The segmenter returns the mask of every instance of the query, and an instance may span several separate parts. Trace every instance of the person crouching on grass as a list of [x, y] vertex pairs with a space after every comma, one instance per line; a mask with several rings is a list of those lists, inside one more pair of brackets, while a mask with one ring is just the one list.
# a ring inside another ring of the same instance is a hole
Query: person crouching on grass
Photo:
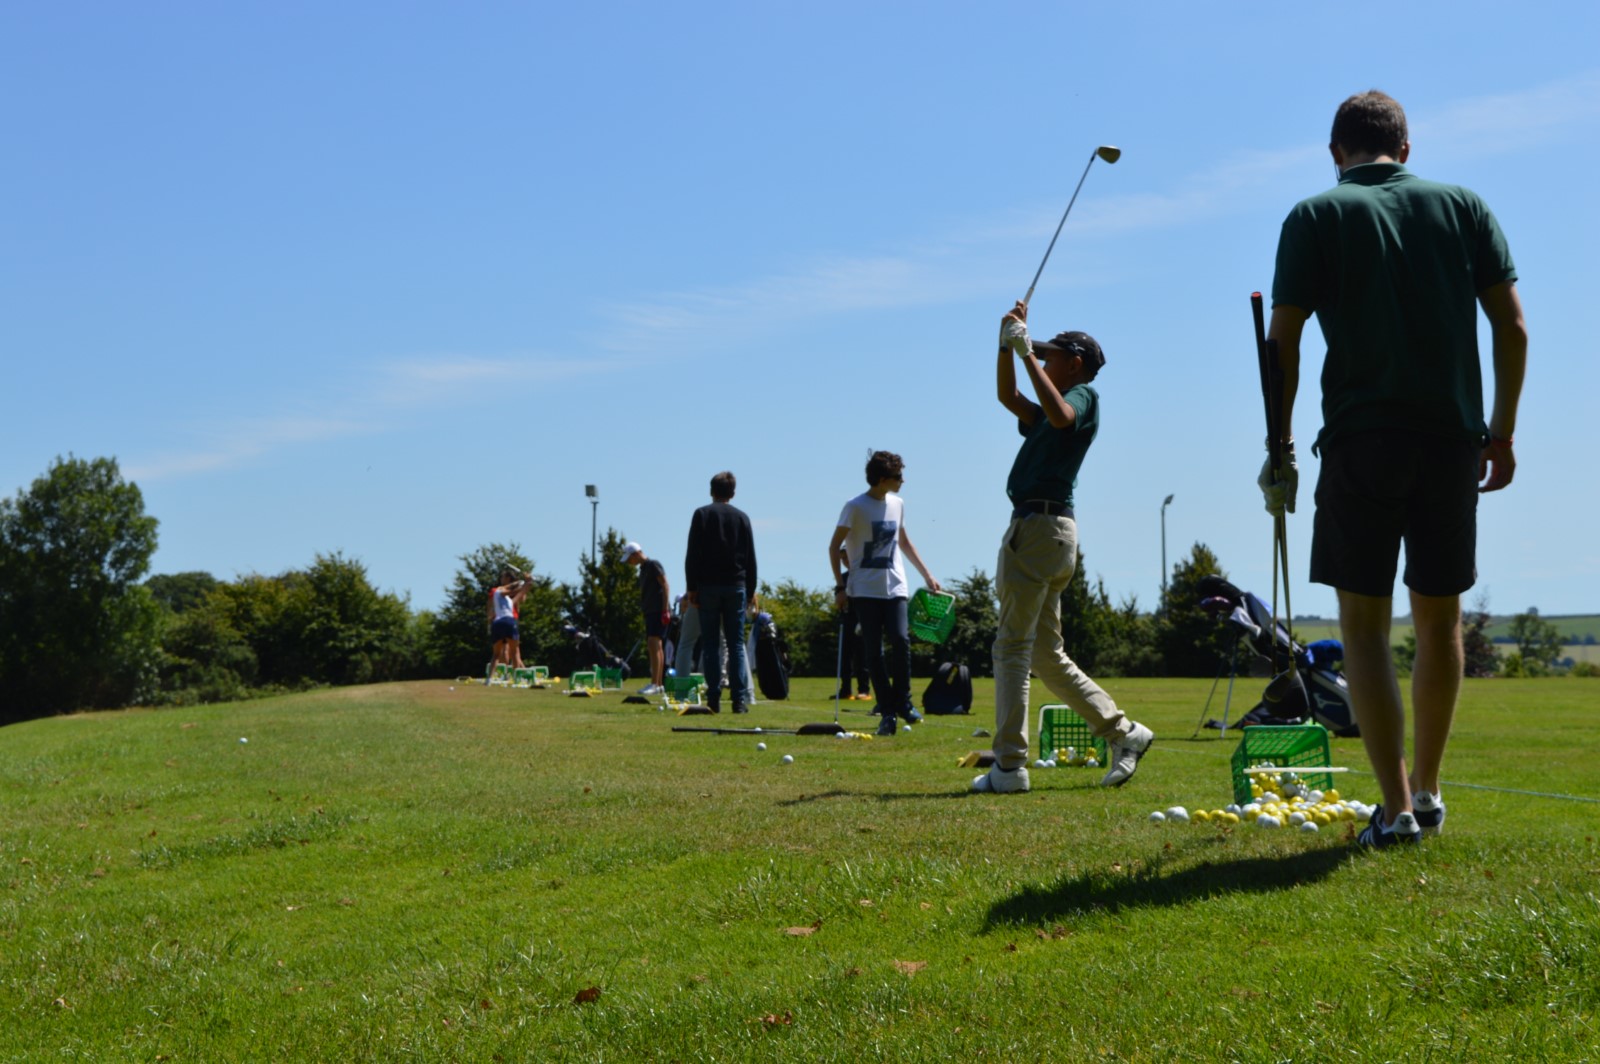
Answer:
[[[895, 736], [897, 716], [912, 724], [921, 719], [911, 700], [908, 606], [909, 595], [902, 553], [912, 561], [931, 591], [938, 592], [941, 585], [928, 571], [905, 529], [903, 500], [892, 492], [904, 483], [902, 456], [884, 450], [872, 453], [865, 470], [869, 490], [846, 502], [829, 546], [829, 557], [836, 583], [836, 604], [842, 612], [848, 604], [860, 624], [865, 658], [878, 699], [876, 710], [882, 717], [877, 735]], [[841, 567], [841, 547], [849, 558], [849, 578], [846, 582]], [[890, 645], [889, 661], [885, 663], [882, 642], [886, 634]]]
[[[1006, 484], [1013, 509], [997, 561], [996, 580], [1000, 602], [997, 636], [993, 645], [996, 709], [995, 762], [989, 772], [973, 780], [971, 790], [986, 793], [1026, 792], [1030, 787], [1027, 769], [1030, 666], [1056, 696], [1086, 721], [1094, 735], [1107, 741], [1109, 768], [1100, 785], [1118, 787], [1130, 778], [1154, 738], [1150, 729], [1129, 719], [1106, 693], [1073, 662], [1064, 650], [1060, 597], [1074, 575], [1078, 553], [1073, 498], [1077, 475], [1099, 426], [1099, 395], [1090, 385], [1106, 361], [1098, 342], [1084, 332], [1063, 332], [1046, 342], [1030, 342], [1026, 326], [1027, 306], [1019, 301], [1003, 319], [997, 367], [997, 398], [1016, 417], [1023, 440]], [[1021, 360], [1039, 400], [1036, 404], [1017, 391], [1013, 355]]]

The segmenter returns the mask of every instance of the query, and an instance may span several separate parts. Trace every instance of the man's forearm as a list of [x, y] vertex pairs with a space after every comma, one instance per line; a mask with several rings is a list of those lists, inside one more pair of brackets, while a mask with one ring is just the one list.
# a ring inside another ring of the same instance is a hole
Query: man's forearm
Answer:
[[1519, 403], [1525, 375], [1528, 339], [1525, 325], [1520, 317], [1513, 322], [1496, 325], [1493, 331], [1493, 368], [1495, 387], [1489, 430], [1494, 439], [1508, 440], [1512, 438], [1515, 430]]

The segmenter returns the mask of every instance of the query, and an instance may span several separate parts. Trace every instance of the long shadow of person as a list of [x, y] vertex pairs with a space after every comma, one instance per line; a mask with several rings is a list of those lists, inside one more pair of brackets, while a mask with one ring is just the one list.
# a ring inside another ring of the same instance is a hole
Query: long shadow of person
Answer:
[[1350, 850], [1333, 846], [1280, 857], [1251, 858], [1220, 862], [1207, 860], [1167, 875], [1165, 860], [1119, 868], [1091, 870], [1062, 880], [1050, 887], [1027, 886], [992, 905], [985, 916], [985, 932], [1009, 926], [1055, 924], [1077, 916], [1108, 914], [1133, 909], [1178, 905], [1227, 895], [1264, 893], [1295, 888], [1324, 879], [1351, 858]]

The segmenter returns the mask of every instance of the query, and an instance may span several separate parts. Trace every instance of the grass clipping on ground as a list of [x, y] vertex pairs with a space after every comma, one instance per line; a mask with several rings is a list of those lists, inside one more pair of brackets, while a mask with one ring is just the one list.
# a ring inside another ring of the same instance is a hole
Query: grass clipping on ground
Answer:
[[[443, 681], [319, 692], [237, 705], [85, 715], [6, 727], [0, 740], [0, 1059], [189, 1059], [989, 1059], [1256, 1060], [1413, 1057], [1582, 1059], [1593, 1051], [1600, 968], [1600, 804], [1510, 792], [1593, 796], [1592, 692], [1579, 680], [1468, 682], [1447, 769], [1448, 833], [1414, 853], [1353, 854], [1343, 830], [1312, 835], [1209, 824], [1149, 824], [1150, 810], [1228, 803], [1230, 738], [1194, 732], [1209, 681], [1109, 681], [1110, 694], [1161, 738], [1126, 788], [1101, 791], [1096, 769], [1034, 770], [1030, 795], [968, 796], [969, 771], [954, 766], [992, 719], [992, 687], [980, 680], [975, 716], [932, 719], [891, 739], [672, 733], [673, 716], [608, 693], [586, 700]], [[788, 728], [833, 718], [830, 680], [798, 680], [790, 702], [760, 704], [739, 725]], [[1334, 741], [1334, 763], [1366, 768], [1358, 741]], [[1376, 802], [1371, 776], [1353, 770], [1340, 790]], [[873, 719], [852, 708], [840, 723], [870, 731]]]

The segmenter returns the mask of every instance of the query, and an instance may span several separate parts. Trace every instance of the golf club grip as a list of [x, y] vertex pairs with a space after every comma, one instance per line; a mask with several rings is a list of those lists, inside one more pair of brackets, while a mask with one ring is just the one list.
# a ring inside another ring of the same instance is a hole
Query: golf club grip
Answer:
[[1271, 388], [1267, 346], [1265, 331], [1263, 298], [1260, 292], [1253, 292], [1251, 296], [1251, 304], [1257, 352], [1258, 370], [1268, 425], [1269, 436], [1271, 431]]

